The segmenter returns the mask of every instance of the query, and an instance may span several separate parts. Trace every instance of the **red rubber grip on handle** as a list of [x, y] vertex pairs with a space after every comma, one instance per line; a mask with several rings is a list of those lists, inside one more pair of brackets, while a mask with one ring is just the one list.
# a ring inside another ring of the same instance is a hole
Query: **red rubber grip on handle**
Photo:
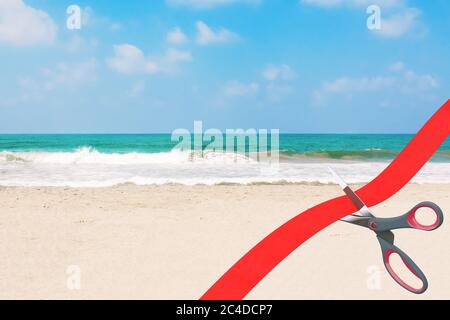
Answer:
[[[407, 221], [409, 225], [413, 228], [426, 231], [430, 231], [434, 230], [440, 226], [442, 224], [443, 220], [442, 212], [439, 207], [433, 204], [423, 203], [421, 203], [414, 208], [408, 213], [407, 217]], [[435, 215], [435, 221], [433, 224], [427, 225], [422, 224], [416, 219], [416, 215], [417, 211], [422, 208], [427, 208], [432, 210]]]
[[[401, 253], [396, 251], [392, 249], [387, 249], [384, 254], [384, 260], [385, 266], [390, 275], [393, 277], [396, 282], [409, 291], [418, 294], [425, 292], [427, 288], [427, 281], [425, 277], [422, 278], [420, 274], [418, 274], [410, 264], [404, 257]], [[390, 263], [390, 256], [395, 253], [398, 254], [405, 265], [411, 272], [415, 276], [422, 282], [422, 286], [419, 288], [415, 288], [404, 281], [393, 269]]]

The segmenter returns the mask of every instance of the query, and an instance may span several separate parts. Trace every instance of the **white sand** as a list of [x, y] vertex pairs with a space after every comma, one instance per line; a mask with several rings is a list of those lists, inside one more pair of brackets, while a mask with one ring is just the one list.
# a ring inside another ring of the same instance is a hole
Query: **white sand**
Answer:
[[[128, 185], [109, 188], [91, 189], [61, 188], [0, 188], [1, 217], [0, 224], [0, 298], [14, 299], [87, 298], [197, 299], [239, 258], [260, 240], [284, 222], [305, 209], [342, 193], [338, 186], [285, 185], [192, 187], [180, 186], [142, 187]], [[253, 299], [339, 299], [356, 298], [379, 299], [450, 298], [450, 223], [446, 222], [440, 229], [432, 232], [401, 230], [396, 232], [396, 244], [413, 258], [426, 274], [430, 283], [429, 290], [422, 296], [413, 295], [399, 287], [384, 270], [378, 243], [372, 232], [338, 221], [300, 247], [267, 276], [247, 297]], [[450, 185], [414, 184], [406, 187], [393, 198], [373, 209], [378, 216], [394, 216], [405, 212], [420, 201], [431, 200], [439, 204], [445, 213], [450, 213]], [[67, 289], [67, 267], [77, 265], [81, 269], [80, 290]], [[379, 273], [381, 289], [371, 288], [367, 283], [376, 278]]]

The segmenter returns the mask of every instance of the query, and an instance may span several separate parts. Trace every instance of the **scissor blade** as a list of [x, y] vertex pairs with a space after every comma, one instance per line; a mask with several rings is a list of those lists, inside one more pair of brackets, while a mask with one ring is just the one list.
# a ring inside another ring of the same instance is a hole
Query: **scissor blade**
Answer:
[[360, 225], [358, 226], [368, 227], [368, 225], [370, 217], [365, 217], [357, 215], [352, 215], [354, 214], [350, 215], [349, 215], [341, 219], [340, 220], [340, 221], [347, 222], [353, 224]]
[[364, 203], [351, 189], [343, 179], [330, 167], [328, 167], [328, 168], [338, 183], [349, 198], [356, 207], [363, 217], [374, 217], [367, 206]]

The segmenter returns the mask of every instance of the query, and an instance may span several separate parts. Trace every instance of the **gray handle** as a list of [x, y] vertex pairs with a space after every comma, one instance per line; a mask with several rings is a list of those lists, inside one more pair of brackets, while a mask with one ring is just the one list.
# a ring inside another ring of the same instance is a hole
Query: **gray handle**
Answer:
[[[382, 252], [384, 264], [388, 272], [395, 281], [401, 286], [407, 290], [413, 293], [418, 294], [422, 294], [427, 290], [428, 286], [428, 282], [426, 277], [419, 267], [418, 267], [410, 257], [400, 249], [394, 245], [377, 236], [377, 238], [380, 244]], [[390, 258], [393, 253], [398, 254], [401, 258], [406, 267], [419, 279], [422, 281], [422, 288], [415, 288], [411, 286], [401, 279], [399, 275], [395, 272], [390, 264]]]
[[[377, 218], [373, 219], [374, 224], [372, 224], [374, 231], [379, 232], [387, 231], [392, 230], [404, 228], [412, 228], [420, 230], [429, 231], [435, 230], [441, 226], [444, 220], [443, 212], [439, 206], [432, 202], [426, 201], [420, 203], [413, 208], [408, 212], [402, 216], [391, 218]], [[415, 216], [416, 212], [422, 208], [428, 208], [434, 211], [436, 218], [435, 222], [433, 224], [427, 225], [420, 224], [417, 220]]]

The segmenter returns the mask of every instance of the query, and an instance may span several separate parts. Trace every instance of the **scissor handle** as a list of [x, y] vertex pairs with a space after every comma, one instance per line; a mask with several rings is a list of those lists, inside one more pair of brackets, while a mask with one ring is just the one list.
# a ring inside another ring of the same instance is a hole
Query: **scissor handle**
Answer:
[[[406, 214], [408, 224], [413, 228], [426, 231], [430, 231], [434, 230], [438, 228], [442, 225], [444, 218], [443, 213], [440, 207], [434, 203], [429, 201], [425, 201], [417, 205]], [[416, 218], [416, 212], [422, 208], [428, 208], [432, 209], [435, 214], [436, 218], [434, 223], [429, 225], [424, 225], [418, 222]]]
[[[386, 269], [393, 279], [401, 286], [407, 290], [413, 293], [418, 294], [422, 294], [427, 290], [428, 286], [428, 282], [426, 277], [421, 270], [407, 254], [397, 247], [378, 236], [377, 238], [381, 246], [384, 264]], [[410, 285], [400, 278], [400, 277], [393, 269], [390, 263], [390, 258], [394, 253], [398, 254], [405, 265], [411, 272], [415, 276], [422, 282], [422, 286], [420, 288], [416, 288]]]
[[[426, 231], [430, 231], [434, 230], [438, 228], [443, 224], [444, 218], [443, 213], [440, 207], [434, 203], [429, 201], [425, 201], [418, 204], [405, 214], [401, 216], [393, 218], [375, 218], [373, 226], [374, 231], [379, 232], [387, 231], [396, 229], [407, 228], [411, 228]], [[422, 208], [428, 208], [432, 210], [435, 215], [435, 219], [433, 223], [426, 225], [422, 224], [416, 219], [416, 215], [417, 211]]]

